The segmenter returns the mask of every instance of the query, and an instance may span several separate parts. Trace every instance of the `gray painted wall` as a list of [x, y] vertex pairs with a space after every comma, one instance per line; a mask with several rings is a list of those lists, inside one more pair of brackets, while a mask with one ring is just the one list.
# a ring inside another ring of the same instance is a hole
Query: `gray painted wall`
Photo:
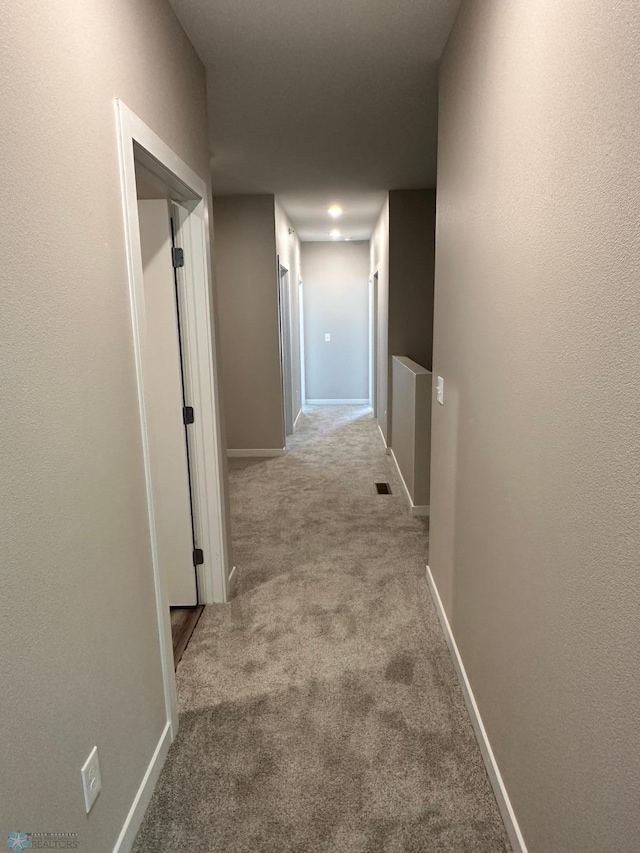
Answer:
[[213, 207], [214, 237], [214, 268], [218, 300], [220, 356], [223, 398], [228, 449], [281, 449], [285, 446], [278, 309], [278, 277], [276, 259], [275, 200], [273, 195], [215, 197]]
[[[0, 249], [3, 259], [0, 320], [2, 441], [0, 447], [2, 678], [3, 696], [0, 717], [1, 843], [14, 829], [78, 832], [82, 851], [111, 851], [163, 730], [165, 717], [143, 463], [113, 98], [120, 97], [206, 181], [209, 174], [204, 69], [166, 2], [159, 0], [58, 0], [53, 6], [27, 0], [3, 8], [3, 47], [0, 53], [0, 147], [3, 164], [3, 198]], [[79, 770], [95, 744], [99, 750], [103, 788], [89, 817], [85, 814]]]
[[[306, 395], [307, 400], [322, 399], [369, 400], [369, 245], [364, 242], [315, 242], [302, 244], [302, 266], [304, 297], [304, 328]], [[325, 342], [325, 332], [331, 335], [331, 342]]]
[[635, 1], [532, 3], [527, 0], [489, 0], [464, 4], [441, 68], [434, 371], [445, 378], [444, 407], [434, 402], [430, 558], [483, 719], [531, 853], [637, 853], [640, 803], [640, 618], [638, 559], [640, 552], [640, 232], [638, 228], [640, 172], [640, 16]]
[[388, 204], [384, 206], [371, 240], [371, 275], [379, 270], [379, 304], [378, 391], [380, 402], [378, 420], [388, 445], [393, 444], [390, 412], [392, 408], [392, 359], [394, 355], [405, 356], [431, 370], [432, 362], [434, 270], [435, 236], [435, 189], [394, 190], [389, 193]]
[[406, 356], [431, 371], [432, 363], [436, 193], [434, 189], [390, 191], [389, 196], [389, 327], [388, 334], [390, 359], [395, 355]]

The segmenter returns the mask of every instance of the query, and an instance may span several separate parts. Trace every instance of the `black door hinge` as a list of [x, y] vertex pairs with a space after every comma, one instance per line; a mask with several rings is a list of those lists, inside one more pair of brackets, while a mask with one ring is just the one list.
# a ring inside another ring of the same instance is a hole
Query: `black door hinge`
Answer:
[[204, 562], [204, 557], [202, 549], [197, 548], [193, 550], [193, 562], [194, 566], [202, 565]]
[[194, 423], [194, 410], [192, 406], [183, 406], [183, 421], [185, 425], [189, 425]]
[[184, 266], [184, 252], [182, 248], [172, 248], [172, 260], [174, 268], [180, 268]]

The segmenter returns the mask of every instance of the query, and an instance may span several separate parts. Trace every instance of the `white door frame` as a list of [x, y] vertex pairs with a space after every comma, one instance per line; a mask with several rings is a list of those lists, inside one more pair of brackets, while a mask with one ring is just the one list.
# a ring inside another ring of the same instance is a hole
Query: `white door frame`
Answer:
[[177, 731], [178, 711], [172, 644], [169, 604], [159, 568], [153, 504], [148, 430], [144, 404], [143, 366], [144, 340], [146, 333], [144, 288], [136, 189], [135, 164], [136, 158], [169, 185], [188, 212], [183, 225], [185, 266], [185, 286], [184, 349], [187, 355], [190, 386], [196, 416], [192, 435], [193, 439], [194, 496], [197, 503], [199, 543], [206, 557], [199, 576], [202, 603], [225, 602], [229, 596], [229, 545], [227, 533], [227, 499], [218, 389], [218, 377], [211, 296], [211, 266], [208, 187], [153, 131], [120, 100], [115, 100], [126, 249], [131, 303], [133, 334], [149, 521], [150, 539], [167, 718], [173, 739]]
[[369, 390], [370, 404], [375, 418], [378, 417], [378, 327], [378, 295], [379, 269], [370, 277], [369, 288], [369, 311], [370, 315], [369, 330]]
[[278, 255], [278, 274], [281, 359], [285, 440], [294, 433], [294, 422], [293, 403], [294, 397], [293, 374], [292, 333], [290, 270], [281, 263]]
[[302, 277], [300, 277], [298, 287], [299, 330], [300, 362], [301, 384], [301, 409], [304, 409], [306, 403], [305, 348], [304, 325], [304, 290]]

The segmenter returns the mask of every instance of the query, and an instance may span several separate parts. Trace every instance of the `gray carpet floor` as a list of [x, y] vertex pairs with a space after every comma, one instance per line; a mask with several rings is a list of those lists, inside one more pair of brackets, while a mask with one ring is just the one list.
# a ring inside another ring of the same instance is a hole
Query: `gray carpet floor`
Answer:
[[[343, 406], [309, 408], [283, 458], [229, 460], [234, 554], [238, 569], [237, 597], [228, 605], [206, 607], [177, 671], [181, 724], [135, 844], [134, 853], [214, 853], [496, 853], [510, 849], [424, 575], [428, 551], [428, 522], [412, 518], [372, 416], [363, 409]], [[378, 496], [374, 481], [390, 482], [393, 495]]]

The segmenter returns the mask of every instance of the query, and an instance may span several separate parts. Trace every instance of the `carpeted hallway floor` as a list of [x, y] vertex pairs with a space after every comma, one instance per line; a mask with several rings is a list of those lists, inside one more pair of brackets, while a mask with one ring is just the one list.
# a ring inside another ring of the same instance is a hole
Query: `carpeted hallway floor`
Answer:
[[[285, 458], [230, 460], [234, 553], [239, 575], [237, 596], [230, 605], [207, 607], [177, 670], [181, 725], [135, 844], [134, 853], [295, 853], [496, 853], [510, 849], [425, 580], [428, 538], [426, 522], [412, 519], [373, 418], [362, 407], [312, 407], [303, 417]], [[391, 482], [392, 496], [378, 496], [373, 484], [376, 480]]]

